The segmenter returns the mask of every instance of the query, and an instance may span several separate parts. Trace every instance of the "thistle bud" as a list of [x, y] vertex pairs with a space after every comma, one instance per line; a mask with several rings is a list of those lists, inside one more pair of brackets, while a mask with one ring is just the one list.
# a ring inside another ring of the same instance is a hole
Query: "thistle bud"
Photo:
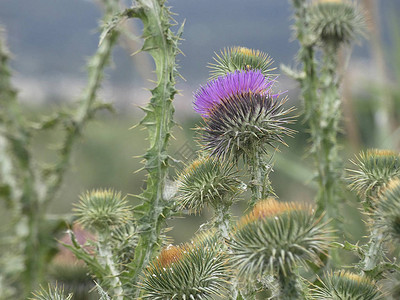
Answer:
[[377, 218], [376, 222], [376, 226], [381, 229], [392, 238], [400, 242], [400, 179], [394, 179], [388, 184], [386, 189], [382, 193], [378, 200], [376, 214]]
[[191, 212], [198, 213], [206, 204], [214, 207], [215, 208], [220, 205], [230, 205], [232, 202], [232, 196], [243, 191], [244, 190], [240, 188], [243, 184], [237, 177], [232, 165], [223, 164], [219, 161], [208, 158], [200, 158], [187, 167], [178, 178], [178, 188], [177, 199], [180, 205], [181, 209], [187, 209]]
[[357, 38], [361, 34], [363, 33], [364, 27], [364, 19], [362, 14], [358, 10], [355, 4], [346, 0], [321, 0], [319, 1], [315, 1], [309, 10], [309, 17], [311, 30], [313, 31], [318, 40], [324, 44], [331, 44], [338, 45], [342, 43], [349, 43]]
[[112, 190], [94, 190], [89, 192], [88, 192], [80, 197], [80, 202], [75, 206], [74, 210], [80, 224], [84, 227], [100, 231], [121, 226], [127, 223], [132, 219], [131, 208], [127, 203], [126, 199], [121, 197], [121, 193], [118, 193]]
[[398, 153], [392, 151], [374, 149], [361, 152], [357, 158], [354, 161], [350, 161], [358, 168], [355, 170], [348, 170], [350, 173], [349, 179], [350, 183], [349, 187], [356, 192], [362, 199], [369, 200], [368, 197], [374, 197], [379, 194], [381, 190], [385, 188], [389, 181], [400, 176], [400, 157]]
[[262, 276], [266, 274], [285, 274], [293, 272], [294, 268], [299, 264], [305, 265], [306, 260], [318, 265], [322, 264], [319, 254], [326, 254], [331, 239], [330, 232], [325, 223], [321, 223], [321, 218], [316, 217], [314, 211], [309, 205], [297, 203], [289, 203], [279, 202], [271, 198], [257, 203], [252, 212], [241, 219], [234, 230], [233, 237], [231, 241], [232, 257], [232, 262], [238, 269], [241, 276]]
[[143, 299], [161, 300], [172, 299], [210, 299], [214, 296], [221, 296], [227, 292], [226, 285], [229, 278], [229, 271], [226, 254], [223, 253], [215, 235], [209, 235], [203, 234], [190, 243], [179, 246], [170, 246], [164, 249], [161, 253], [149, 266], [144, 272], [143, 279], [140, 285], [144, 292]]
[[211, 71], [210, 74], [211, 79], [215, 79], [221, 76], [224, 76], [229, 73], [232, 73], [238, 70], [258, 70], [266, 77], [274, 75], [270, 73], [277, 68], [271, 68], [271, 65], [273, 62], [272, 58], [267, 54], [261, 51], [247, 48], [243, 47], [239, 47], [235, 46], [237, 47], [225, 48], [218, 54], [213, 58], [215, 62], [210, 64]]
[[63, 287], [58, 287], [57, 285], [53, 286], [49, 284], [47, 289], [43, 288], [43, 287], [38, 291], [33, 293], [33, 297], [28, 299], [33, 300], [71, 300], [73, 295], [71, 294], [65, 295]]
[[353, 273], [345, 271], [341, 271], [333, 273], [326, 273], [323, 279], [320, 279], [321, 283], [321, 286], [317, 286], [312, 292], [312, 299], [320, 300], [325, 299], [354, 299], [373, 300], [384, 299], [375, 282], [369, 279]]

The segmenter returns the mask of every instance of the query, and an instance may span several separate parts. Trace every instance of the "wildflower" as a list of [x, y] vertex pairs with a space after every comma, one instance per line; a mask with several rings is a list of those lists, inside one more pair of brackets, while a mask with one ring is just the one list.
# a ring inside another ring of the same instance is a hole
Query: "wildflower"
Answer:
[[241, 187], [243, 184], [237, 177], [232, 165], [228, 165], [224, 164], [219, 161], [209, 158], [200, 158], [187, 167], [178, 178], [178, 187], [177, 198], [181, 208], [185, 208], [195, 213], [199, 212], [204, 206], [206, 204], [213, 206], [214, 208], [221, 204], [231, 204], [232, 196], [243, 191]]
[[383, 295], [379, 290], [375, 282], [367, 278], [347, 271], [340, 271], [333, 273], [326, 273], [323, 279], [320, 278], [321, 286], [316, 286], [312, 293], [312, 299], [353, 299], [374, 300], [383, 299]]
[[112, 190], [95, 190], [88, 192], [80, 197], [80, 202], [75, 207], [75, 213], [78, 218], [78, 222], [83, 226], [101, 231], [110, 227], [116, 227], [121, 226], [129, 222], [132, 218], [131, 209], [128, 205], [126, 199], [121, 197], [121, 193], [118, 193]]
[[[236, 95], [240, 95], [245, 93], [266, 94], [270, 94], [274, 81], [264, 77], [261, 71], [242, 71], [236, 70], [209, 82], [204, 86], [200, 87], [195, 93], [194, 98], [194, 110], [207, 119], [215, 106], [221, 103], [224, 99], [228, 99]], [[272, 97], [277, 97], [277, 95], [273, 95]]]
[[400, 155], [396, 152], [388, 150], [371, 149], [360, 153], [358, 157], [353, 161], [350, 161], [359, 169], [353, 170], [347, 170], [351, 173], [348, 178], [350, 182], [350, 188], [355, 191], [360, 197], [365, 198], [371, 196], [375, 196], [379, 194], [391, 180], [400, 176]]
[[239, 274], [246, 276], [262, 276], [268, 273], [275, 273], [284, 274], [291, 273], [294, 267], [300, 264], [305, 265], [305, 261], [310, 261], [316, 264], [322, 264], [320, 257], [321, 254], [325, 254], [329, 246], [330, 239], [330, 232], [327, 228], [326, 223], [322, 223], [320, 218], [316, 217], [312, 208], [306, 204], [294, 203], [283, 203], [271, 198], [258, 203], [254, 208], [252, 212], [240, 220], [234, 231], [232, 240], [230, 241], [232, 252], [232, 259], [233, 263], [239, 270]]
[[233, 95], [228, 98], [221, 99], [220, 103], [215, 104], [209, 112], [208, 117], [204, 119], [205, 124], [201, 129], [202, 133], [201, 140], [205, 150], [218, 158], [223, 158], [231, 156], [237, 161], [242, 156], [246, 162], [254, 159], [255, 153], [267, 153], [267, 146], [275, 147], [276, 143], [286, 144], [282, 137], [285, 135], [291, 136], [294, 131], [284, 126], [293, 122], [293, 117], [287, 115], [295, 109], [291, 108], [286, 110], [282, 107], [286, 100], [280, 101], [273, 96], [266, 93], [257, 94], [252, 91]]
[[272, 76], [271, 72], [277, 68], [270, 68], [273, 61], [271, 57], [267, 54], [261, 51], [247, 48], [243, 47], [232, 47], [230, 48], [226, 48], [221, 51], [219, 55], [217, 53], [214, 59], [215, 63], [210, 63], [211, 73], [211, 78], [214, 79], [236, 71], [237, 70], [248, 70], [259, 71], [266, 77]]
[[376, 224], [377, 228], [381, 228], [384, 232], [390, 236], [390, 237], [400, 241], [400, 179], [394, 179], [388, 184], [386, 189], [382, 193], [377, 204], [376, 216], [377, 216]]
[[221, 296], [226, 290], [226, 284], [230, 276], [226, 256], [217, 245], [217, 237], [213, 234], [202, 234], [195, 239], [192, 243], [188, 243], [180, 246], [168, 246], [149, 266], [144, 272], [143, 279], [140, 284], [144, 292], [143, 299], [161, 300], [168, 299], [211, 299], [211, 297], [217, 295]]
[[349, 1], [343, 0], [342, 1], [336, 0], [321, 0], [314, 2], [309, 11], [310, 27], [316, 36], [322, 43], [327, 44], [327, 43], [335, 45], [342, 43], [349, 43], [363, 33], [364, 19], [362, 15], [358, 10], [355, 4]]

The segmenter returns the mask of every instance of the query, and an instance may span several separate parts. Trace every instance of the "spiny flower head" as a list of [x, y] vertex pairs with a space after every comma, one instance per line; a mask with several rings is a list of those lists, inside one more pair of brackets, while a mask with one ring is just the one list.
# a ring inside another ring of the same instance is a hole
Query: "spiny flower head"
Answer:
[[132, 218], [131, 208], [127, 203], [126, 199], [121, 197], [121, 193], [111, 190], [104, 190], [100, 189], [87, 192], [80, 197], [80, 202], [76, 205], [74, 210], [80, 224], [84, 227], [86, 227], [100, 231], [111, 228], [121, 226], [129, 222]]
[[163, 250], [159, 256], [154, 260], [144, 272], [143, 279], [140, 285], [144, 293], [143, 299], [161, 300], [174, 299], [213, 299], [213, 296], [222, 295], [227, 292], [226, 285], [229, 279], [229, 269], [227, 261], [227, 256], [221, 250], [221, 245], [218, 245], [218, 240], [215, 234], [202, 234], [190, 243], [179, 246], [170, 246]]
[[71, 294], [65, 295], [64, 293], [64, 289], [65, 288], [61, 287], [56, 286], [58, 285], [52, 286], [49, 284], [47, 289], [41, 287], [40, 291], [33, 293], [33, 297], [28, 299], [33, 300], [71, 300], [73, 295]]
[[365, 152], [361, 152], [357, 158], [353, 161], [350, 161], [358, 168], [355, 170], [348, 170], [351, 174], [348, 178], [350, 182], [350, 188], [356, 191], [361, 198], [365, 198], [369, 196], [376, 196], [387, 184], [391, 180], [400, 176], [400, 156], [397, 152], [386, 150], [372, 149]]
[[377, 218], [376, 222], [376, 226], [380, 228], [391, 237], [400, 242], [400, 179], [394, 179], [388, 184], [386, 188], [379, 197], [376, 213]]
[[238, 269], [241, 276], [262, 276], [268, 273], [271, 274], [277, 272], [285, 274], [299, 264], [305, 265], [305, 261], [310, 261], [316, 264], [321, 264], [320, 255], [326, 253], [331, 239], [329, 230], [326, 223], [322, 223], [320, 218], [316, 217], [312, 208], [306, 204], [294, 203], [281, 203], [271, 198], [259, 203], [258, 203], [250, 214], [242, 218], [234, 230], [233, 237], [230, 243], [232, 251], [232, 262]]
[[220, 103], [225, 99], [227, 99], [235, 95], [239, 95], [244, 93], [269, 94], [272, 87], [275, 82], [264, 77], [261, 71], [240, 71], [234, 70], [234, 71], [217, 78], [209, 82], [205, 86], [201, 86], [194, 94], [194, 110], [206, 118], [209, 117], [210, 113], [216, 105]]
[[243, 183], [238, 179], [232, 165], [226, 164], [214, 159], [205, 157], [195, 161], [186, 168], [178, 178], [178, 186], [177, 199], [180, 205], [181, 209], [187, 209], [192, 212], [197, 213], [207, 204], [215, 207], [221, 204], [230, 204], [232, 201], [232, 196], [243, 191], [242, 187]]
[[267, 152], [268, 145], [275, 148], [277, 143], [286, 144], [282, 137], [286, 135], [291, 136], [295, 132], [285, 126], [288, 124], [293, 123], [294, 119], [290, 114], [294, 109], [293, 108], [285, 109], [282, 107], [286, 99], [281, 101], [268, 94], [259, 94], [251, 92], [247, 92], [234, 95], [228, 98], [224, 99], [219, 103], [214, 105], [207, 118], [204, 118], [205, 125], [200, 128], [201, 132], [201, 142], [206, 150], [210, 152], [212, 156], [219, 158], [231, 157], [236, 161], [242, 156], [245, 161], [253, 159], [254, 153]]
[[326, 273], [323, 279], [320, 279], [322, 285], [316, 287], [312, 292], [312, 299], [336, 299], [351, 300], [355, 299], [370, 300], [374, 300], [383, 299], [383, 295], [379, 290], [375, 282], [365, 277], [346, 271], [339, 271], [334, 273]]
[[270, 68], [273, 61], [271, 57], [267, 54], [261, 51], [247, 48], [243, 47], [235, 47], [225, 48], [218, 54], [213, 58], [215, 62], [210, 64], [211, 72], [211, 79], [214, 79], [220, 76], [223, 76], [229, 73], [235, 72], [237, 70], [259, 70], [265, 77], [272, 76], [271, 72], [277, 68]]
[[363, 33], [364, 27], [364, 18], [354, 3], [347, 1], [319, 0], [321, 1], [315, 1], [309, 10], [310, 27], [316, 36], [323, 44], [330, 43], [337, 45], [341, 43], [350, 43]]

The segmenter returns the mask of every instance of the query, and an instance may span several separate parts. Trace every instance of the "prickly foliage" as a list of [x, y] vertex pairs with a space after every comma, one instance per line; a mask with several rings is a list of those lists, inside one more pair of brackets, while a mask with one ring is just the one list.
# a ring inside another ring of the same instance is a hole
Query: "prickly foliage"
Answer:
[[175, 78], [177, 74], [177, 68], [175, 60], [176, 55], [180, 52], [178, 47], [182, 26], [175, 35], [171, 30], [172, 20], [171, 13], [165, 5], [165, 1], [149, 0], [139, 0], [134, 2], [134, 7], [126, 12], [127, 16], [141, 19], [143, 23], [143, 36], [144, 42], [142, 50], [150, 53], [154, 60], [156, 68], [156, 87], [151, 90], [152, 97], [148, 105], [143, 109], [146, 114], [140, 124], [148, 129], [150, 147], [144, 156], [145, 162], [145, 168], [148, 173], [146, 190], [140, 196], [143, 202], [135, 211], [139, 226], [140, 236], [135, 250], [134, 261], [129, 265], [130, 269], [129, 277], [131, 282], [135, 282], [142, 270], [151, 259], [160, 244], [159, 239], [163, 224], [170, 205], [164, 197], [168, 172], [168, 160], [167, 147], [171, 134], [171, 130], [174, 124], [173, 119], [174, 110], [172, 101], [176, 93], [175, 84]]
[[64, 292], [64, 288], [61, 288], [57, 286], [53, 286], [55, 287], [49, 285], [47, 289], [43, 288], [43, 287], [38, 291], [34, 293], [32, 298], [29, 299], [32, 300], [71, 300], [73, 295], [71, 294], [65, 295]]
[[364, 22], [363, 16], [362, 16], [353, 2], [349, 1], [320, 1], [310, 7], [309, 13], [310, 17], [310, 28], [322, 43], [335, 43], [339, 44], [344, 43], [350, 43], [357, 39], [363, 32]]
[[246, 161], [253, 159], [255, 153], [268, 152], [268, 146], [275, 148], [278, 143], [286, 144], [283, 138], [286, 135], [291, 135], [295, 132], [285, 126], [293, 122], [293, 117], [288, 115], [293, 109], [284, 109], [283, 106], [285, 100], [281, 101], [268, 95], [250, 93], [252, 92], [235, 95], [223, 100], [212, 109], [208, 118], [204, 118], [205, 125], [201, 128], [201, 141], [204, 146], [204, 149], [210, 152], [212, 156], [219, 158], [232, 158], [237, 162], [241, 156]]
[[322, 222], [308, 206], [295, 203], [282, 203], [272, 199], [268, 199], [257, 204], [251, 213], [243, 218], [234, 229], [233, 238], [230, 244], [233, 253], [232, 258], [233, 263], [238, 268], [241, 275], [257, 277], [267, 274], [280, 274], [286, 275], [292, 273], [298, 264], [304, 264], [306, 260], [318, 264], [322, 264], [319, 255], [326, 252], [328, 248], [330, 239], [329, 232], [326, 223]]
[[75, 214], [77, 217], [79, 222], [85, 227], [96, 230], [100, 232], [125, 225], [132, 219], [132, 214], [130, 206], [127, 203], [126, 198], [122, 198], [120, 192], [116, 192], [112, 190], [92, 190], [94, 191], [87, 192], [80, 197], [80, 202], [75, 207]]
[[206, 205], [210, 205], [215, 208], [225, 204], [230, 205], [232, 202], [232, 197], [236, 194], [241, 192], [241, 182], [237, 177], [237, 172], [233, 169], [233, 165], [222, 164], [221, 162], [210, 158], [200, 158], [189, 165], [178, 178], [177, 200], [182, 209], [187, 209], [191, 212], [198, 213]]
[[334, 273], [326, 273], [322, 279], [320, 279], [321, 285], [314, 289], [311, 295], [311, 299], [320, 300], [325, 299], [340, 300], [373, 300], [384, 299], [383, 294], [379, 290], [377, 285], [374, 281], [356, 274], [346, 271], [339, 271]]
[[277, 68], [271, 68], [273, 61], [271, 57], [268, 54], [258, 50], [255, 50], [243, 47], [233, 47], [229, 48], [225, 48], [218, 54], [214, 58], [215, 63], [210, 63], [210, 78], [214, 79], [220, 76], [224, 76], [229, 73], [239, 70], [259, 70], [266, 77], [273, 75], [272, 72]]
[[382, 193], [379, 197], [377, 205], [376, 216], [377, 220], [376, 222], [376, 226], [381, 229], [384, 233], [392, 238], [398, 243], [400, 240], [400, 179], [394, 179], [389, 183], [387, 187]]
[[396, 152], [387, 150], [371, 149], [366, 151], [362, 151], [355, 159], [351, 161], [358, 169], [348, 169], [349, 174], [348, 179], [350, 183], [349, 186], [352, 190], [356, 191], [362, 200], [369, 201], [368, 197], [373, 197], [379, 195], [380, 191], [385, 188], [388, 183], [393, 179], [400, 177], [400, 155]]
[[141, 285], [144, 291], [143, 299], [165, 300], [174, 299], [212, 299], [217, 295], [223, 296], [227, 293], [226, 285], [229, 278], [229, 268], [226, 254], [221, 249], [221, 245], [216, 235], [208, 235], [202, 234], [191, 243], [178, 246], [169, 246], [161, 252], [158, 258], [151, 262], [144, 272], [144, 279]]

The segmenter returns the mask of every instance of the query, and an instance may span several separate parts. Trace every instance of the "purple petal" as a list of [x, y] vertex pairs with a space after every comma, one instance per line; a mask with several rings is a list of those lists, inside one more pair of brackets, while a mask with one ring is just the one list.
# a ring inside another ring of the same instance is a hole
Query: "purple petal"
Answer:
[[194, 94], [194, 110], [204, 117], [208, 117], [209, 113], [215, 105], [219, 103], [224, 99], [228, 98], [235, 95], [251, 92], [257, 94], [269, 94], [272, 87], [276, 80], [270, 80], [263, 75], [260, 70], [253, 71], [251, 70], [242, 70], [229, 73], [225, 76], [218, 77], [218, 78], [209, 82], [205, 86], [201, 86]]

